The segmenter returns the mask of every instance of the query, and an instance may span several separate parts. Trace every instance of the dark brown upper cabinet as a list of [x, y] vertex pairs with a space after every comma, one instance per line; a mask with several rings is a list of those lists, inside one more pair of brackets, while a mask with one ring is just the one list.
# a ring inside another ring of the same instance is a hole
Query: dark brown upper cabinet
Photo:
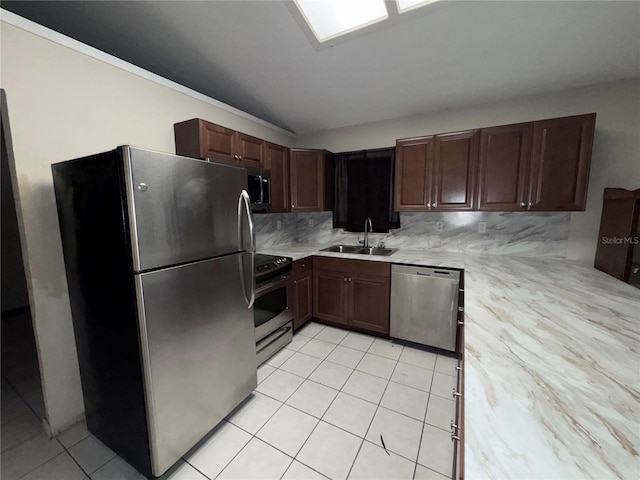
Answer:
[[271, 171], [271, 207], [270, 212], [291, 212], [291, 207], [289, 181], [289, 149], [285, 147], [267, 142], [265, 142], [264, 159], [264, 167]]
[[533, 133], [530, 175], [528, 209], [536, 211], [574, 211], [585, 210], [592, 147], [596, 113], [590, 114], [539, 121], [533, 122]]
[[244, 166], [262, 166], [264, 154], [264, 141], [258, 138], [197, 118], [174, 124], [174, 132], [176, 148], [176, 154], [197, 158], [211, 158], [216, 160]]
[[305, 149], [290, 149], [290, 171], [291, 205], [291, 212], [315, 212], [333, 209], [333, 154], [325, 150]]
[[396, 143], [395, 188], [395, 211], [426, 211], [430, 209], [431, 199], [431, 189], [433, 170], [434, 137], [430, 136], [399, 140]]
[[398, 140], [396, 144], [395, 207], [396, 211], [429, 211], [468, 210], [473, 209], [479, 138], [478, 131], [473, 131]]
[[485, 211], [516, 211], [526, 209], [528, 200], [528, 178], [533, 122], [481, 129], [479, 165], [478, 170], [477, 210]]
[[479, 130], [449, 134], [435, 136], [434, 168], [434, 188], [432, 188], [432, 198], [431, 209], [437, 211], [445, 211], [449, 210], [460, 211], [474, 209], [474, 195], [476, 184], [476, 176], [479, 148]]
[[238, 157], [237, 161], [246, 166], [250, 166], [261, 167], [263, 163], [264, 153], [264, 147], [265, 141], [261, 139], [240, 132], [236, 132], [236, 150]]
[[396, 144], [395, 207], [396, 211], [459, 211], [472, 210], [495, 211], [572, 211], [585, 209], [591, 153], [596, 114], [583, 115], [487, 128], [471, 131], [398, 140]]

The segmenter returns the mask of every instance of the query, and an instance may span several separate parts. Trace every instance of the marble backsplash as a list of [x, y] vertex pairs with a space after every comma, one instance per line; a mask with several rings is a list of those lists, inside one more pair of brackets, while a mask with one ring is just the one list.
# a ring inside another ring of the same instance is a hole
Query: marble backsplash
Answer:
[[[524, 256], [565, 257], [569, 231], [570, 213], [488, 212], [426, 212], [422, 213], [401, 213], [401, 228], [387, 233], [370, 233], [370, 244], [376, 244], [382, 241], [387, 247], [396, 248], [428, 249], [437, 251]], [[291, 243], [326, 244], [357, 244], [358, 234], [347, 232], [341, 229], [332, 229], [332, 212], [256, 215], [258, 249]], [[477, 225], [485, 221], [486, 231], [479, 234]], [[442, 231], [437, 231], [438, 222], [442, 222]]]

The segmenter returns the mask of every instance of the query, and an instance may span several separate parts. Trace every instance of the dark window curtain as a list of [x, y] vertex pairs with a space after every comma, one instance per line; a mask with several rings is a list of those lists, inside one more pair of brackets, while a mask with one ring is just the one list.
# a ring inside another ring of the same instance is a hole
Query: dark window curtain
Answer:
[[334, 158], [335, 172], [335, 197], [333, 221], [334, 228], [343, 228], [349, 231], [360, 232], [364, 231], [364, 221], [367, 216], [371, 218], [374, 232], [385, 233], [392, 229], [400, 227], [399, 214], [393, 211], [393, 191], [395, 155], [395, 148], [383, 148], [385, 149], [366, 150], [336, 154]]

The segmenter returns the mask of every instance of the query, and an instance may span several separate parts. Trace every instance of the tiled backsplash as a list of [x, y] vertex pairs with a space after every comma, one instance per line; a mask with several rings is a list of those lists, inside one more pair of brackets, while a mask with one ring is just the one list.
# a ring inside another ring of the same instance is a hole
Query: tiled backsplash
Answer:
[[[388, 247], [397, 248], [430, 249], [444, 251], [529, 256], [565, 257], [569, 229], [570, 213], [536, 213], [522, 212], [504, 213], [482, 212], [427, 212], [423, 213], [401, 213], [401, 228], [386, 234], [370, 233], [370, 244], [376, 244], [381, 241]], [[329, 244], [357, 244], [358, 234], [346, 232], [341, 229], [332, 229], [332, 212], [255, 215], [258, 247], [264, 248], [291, 243]], [[483, 234], [478, 232], [480, 222], [485, 222], [486, 230]], [[442, 231], [437, 231], [438, 222], [442, 222]]]

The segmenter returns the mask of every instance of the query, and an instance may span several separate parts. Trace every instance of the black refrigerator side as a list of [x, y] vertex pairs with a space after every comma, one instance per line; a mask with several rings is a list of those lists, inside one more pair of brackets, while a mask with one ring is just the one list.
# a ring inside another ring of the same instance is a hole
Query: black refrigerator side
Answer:
[[131, 268], [132, 262], [122, 156], [122, 148], [113, 151], [52, 165], [53, 178], [80, 371], [88, 430], [148, 478], [152, 478], [147, 419], [143, 385], [143, 375], [140, 353], [134, 278]]

